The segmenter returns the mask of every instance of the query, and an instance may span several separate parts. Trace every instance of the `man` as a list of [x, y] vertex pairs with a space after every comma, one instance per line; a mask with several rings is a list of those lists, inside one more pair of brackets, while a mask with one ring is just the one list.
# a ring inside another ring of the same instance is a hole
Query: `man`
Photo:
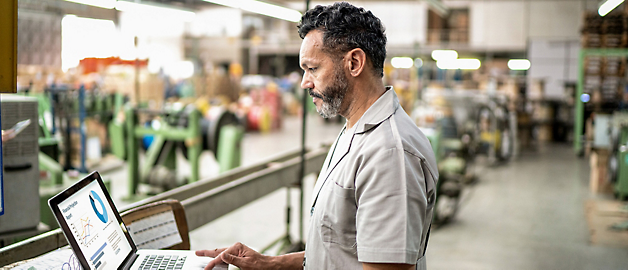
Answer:
[[226, 249], [197, 251], [197, 255], [217, 257], [206, 269], [211, 269], [215, 264], [223, 261], [245, 269], [391, 269], [425, 269], [425, 253], [435, 197], [435, 188], [438, 175], [434, 156], [429, 142], [401, 107], [392, 87], [385, 87], [382, 82], [386, 39], [381, 21], [370, 12], [343, 2], [327, 6], [318, 6], [304, 14], [298, 28], [303, 41], [300, 51], [300, 64], [304, 72], [301, 87], [309, 90], [318, 111], [323, 117], [333, 117], [338, 114], [346, 118], [346, 124], [329, 152], [314, 189], [310, 228], [305, 251], [275, 257], [262, 255], [239, 243]]

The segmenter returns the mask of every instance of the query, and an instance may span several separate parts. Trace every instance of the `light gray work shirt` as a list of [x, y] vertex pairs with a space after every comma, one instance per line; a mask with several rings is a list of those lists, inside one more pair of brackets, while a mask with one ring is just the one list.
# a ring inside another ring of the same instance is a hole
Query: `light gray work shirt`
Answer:
[[417, 269], [426, 269], [424, 253], [428, 231], [431, 224], [438, 173], [433, 151], [428, 140], [402, 108], [392, 87], [387, 87], [387, 91], [372, 105], [352, 128], [343, 130], [330, 149], [314, 189], [309, 233], [306, 244], [304, 268], [316, 270], [325, 269], [362, 269], [362, 262], [417, 264]]

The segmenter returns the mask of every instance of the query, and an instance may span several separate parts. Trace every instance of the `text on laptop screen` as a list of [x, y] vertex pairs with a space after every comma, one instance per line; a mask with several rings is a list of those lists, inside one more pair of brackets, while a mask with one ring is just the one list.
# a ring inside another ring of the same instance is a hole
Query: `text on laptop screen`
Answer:
[[106, 200], [106, 198], [97, 181], [92, 182], [64, 201], [59, 204], [59, 208], [83, 254], [87, 260], [92, 269], [102, 270], [111, 269], [117, 269], [132, 249], [131, 245], [126, 239], [122, 230], [116, 219], [110, 206]]

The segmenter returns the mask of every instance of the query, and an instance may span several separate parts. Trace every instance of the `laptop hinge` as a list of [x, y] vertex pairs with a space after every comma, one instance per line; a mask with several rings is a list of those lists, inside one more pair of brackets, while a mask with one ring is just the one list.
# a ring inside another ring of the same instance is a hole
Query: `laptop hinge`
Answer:
[[123, 264], [123, 268], [121, 269], [131, 269], [131, 267], [136, 260], [139, 256], [137, 253], [133, 253], [129, 259]]

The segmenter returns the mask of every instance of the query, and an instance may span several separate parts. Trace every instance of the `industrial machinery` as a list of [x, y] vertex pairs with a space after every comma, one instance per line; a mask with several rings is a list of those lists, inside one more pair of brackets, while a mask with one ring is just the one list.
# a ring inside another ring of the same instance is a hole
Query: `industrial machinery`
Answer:
[[[439, 179], [436, 188], [437, 195], [434, 210], [433, 224], [437, 225], [441, 225], [446, 223], [454, 217], [458, 209], [461, 195], [464, 188], [464, 184], [469, 182], [469, 179], [476, 177], [469, 173], [469, 167], [473, 160], [470, 149], [470, 141], [467, 139], [461, 139], [456, 129], [454, 119], [450, 117], [440, 119], [437, 129], [427, 128], [420, 128], [429, 140], [436, 157], [439, 174]], [[468, 137], [464, 133], [462, 137]]]
[[[50, 133], [53, 135], [59, 132], [63, 141], [63, 166], [64, 170], [76, 169], [83, 173], [88, 173], [86, 162], [86, 119], [94, 119], [106, 126], [113, 119], [114, 113], [120, 110], [124, 97], [119, 94], [107, 94], [99, 92], [98, 89], [92, 89], [88, 91], [84, 86], [80, 86], [78, 89], [74, 90], [66, 86], [55, 86], [45, 90], [43, 98], [40, 98], [40, 102], [48, 103], [50, 113], [51, 127]], [[79, 145], [72, 142], [72, 136], [78, 137], [80, 141]], [[78, 162], [71, 162], [76, 159]]]
[[[149, 184], [163, 191], [191, 182], [199, 181], [199, 160], [202, 150], [209, 150], [213, 152], [219, 164], [221, 172], [239, 166], [240, 156], [240, 145], [244, 130], [238, 118], [232, 112], [217, 107], [208, 112], [208, 118], [202, 117], [201, 112], [193, 105], [188, 105], [182, 110], [177, 111], [137, 109], [129, 106], [125, 109], [124, 120], [116, 119], [110, 124], [109, 131], [113, 147], [113, 153], [119, 157], [127, 160], [128, 164], [129, 184], [129, 198], [136, 195], [140, 183]], [[175, 173], [176, 169], [176, 149], [181, 149], [183, 154], [189, 161], [191, 174], [189, 179], [178, 179]], [[146, 148], [143, 163], [139, 164], [140, 139]]]
[[609, 158], [608, 171], [608, 180], [612, 183], [614, 194], [621, 200], [628, 198], [628, 114], [616, 112], [613, 116], [611, 123], [610, 131], [611, 145], [610, 144], [611, 150]]
[[30, 120], [31, 124], [25, 127], [19, 135], [3, 143], [4, 187], [4, 215], [0, 216], [0, 235], [21, 230], [36, 230], [40, 220], [40, 209], [39, 200], [33, 198], [39, 198], [38, 128], [38, 104], [35, 98], [11, 94], [1, 94], [2, 131], [9, 129], [17, 123], [24, 120]]
[[478, 151], [487, 155], [490, 163], [494, 163], [497, 161], [508, 161], [513, 154], [514, 148], [514, 137], [513, 126], [510, 120], [510, 113], [507, 107], [491, 99], [488, 103], [479, 107], [476, 120], [476, 135], [479, 139], [479, 147]]
[[439, 90], [435, 91], [428, 91], [424, 98], [424, 102], [420, 102], [413, 111], [412, 116], [417, 124], [430, 141], [437, 161], [439, 176], [439, 180], [437, 184], [437, 194], [434, 211], [433, 223], [438, 226], [449, 222], [455, 215], [458, 209], [465, 184], [475, 181], [476, 177], [473, 172], [473, 168], [475, 157], [481, 142], [478, 133], [473, 112], [477, 112], [478, 104], [486, 104], [485, 96], [466, 91], [458, 92], [451, 90]]

